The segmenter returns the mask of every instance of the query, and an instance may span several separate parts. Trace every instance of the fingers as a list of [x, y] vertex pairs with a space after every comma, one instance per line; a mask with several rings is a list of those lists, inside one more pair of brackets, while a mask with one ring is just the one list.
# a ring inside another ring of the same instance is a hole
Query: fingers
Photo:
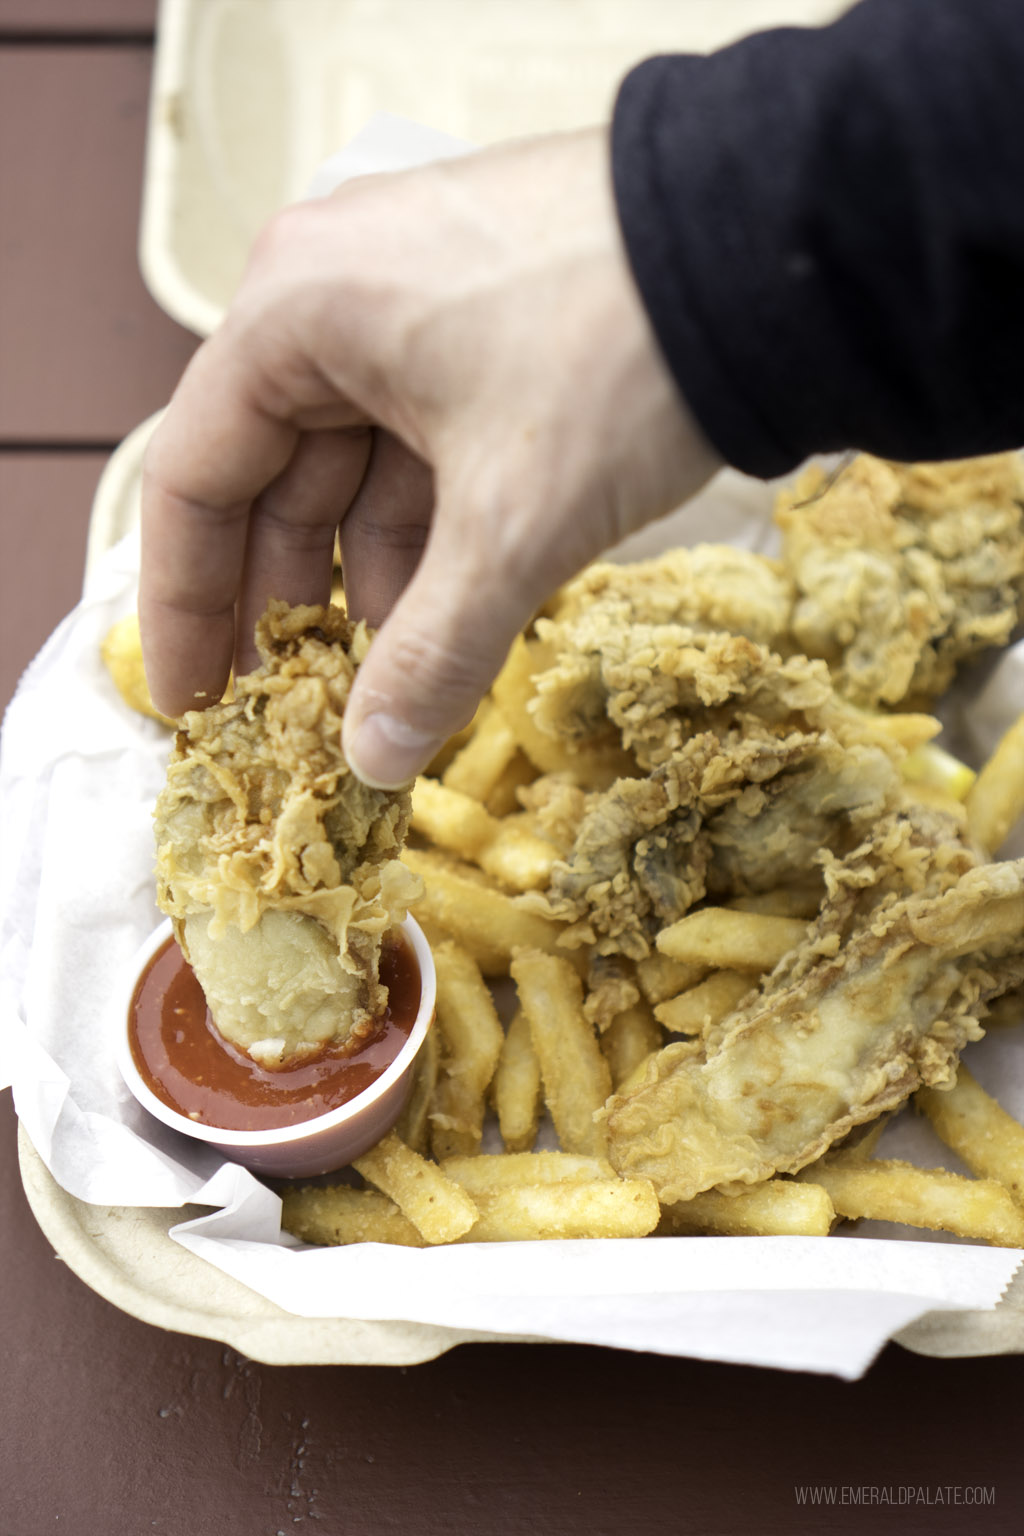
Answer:
[[[243, 586], [250, 511], [275, 481], [295, 492], [296, 478], [282, 479], [306, 428], [325, 433], [366, 423], [365, 414], [336, 388], [315, 362], [308, 322], [296, 323], [284, 289], [235, 308], [222, 328], [196, 352], [147, 451], [142, 484], [142, 549], [139, 608], [146, 671], [153, 699], [163, 712], [173, 716], [221, 697], [234, 651], [235, 607]], [[304, 574], [320, 563], [325, 484], [333, 461], [341, 481], [355, 491], [369, 448], [312, 448], [316, 484], [287, 532], [284, 496], [271, 493], [263, 508], [248, 571], [265, 590], [269, 565], [280, 554], [286, 561], [293, 600], [303, 595]], [[331, 507], [332, 528], [346, 507], [340, 490]], [[251, 629], [248, 601], [243, 622]]]
[[285, 469], [252, 504], [237, 617], [236, 668], [239, 673], [250, 670], [258, 660], [253, 639], [255, 625], [271, 597], [293, 604], [329, 602], [334, 539], [338, 524], [355, 498], [371, 461], [373, 434], [366, 428], [304, 433]]
[[182, 380], [173, 403], [147, 449], [142, 488], [142, 552], [139, 599], [140, 624], [149, 686], [157, 707], [172, 717], [220, 698], [226, 683], [234, 646], [234, 609], [243, 566], [249, 510], [253, 497], [284, 468], [296, 444], [297, 430], [287, 422], [272, 419], [254, 407], [238, 375], [236, 353], [213, 340], [198, 351]]
[[379, 429], [374, 435], [372, 455], [361, 485], [339, 529], [344, 583], [349, 614], [355, 619], [364, 618], [373, 628], [382, 624], [415, 572], [424, 549], [433, 506], [433, 477], [430, 469], [391, 434]]
[[349, 763], [360, 778], [376, 787], [396, 787], [413, 779], [448, 737], [467, 723], [499, 669], [516, 634], [531, 617], [538, 595], [526, 582], [512, 578], [499, 557], [489, 556], [485, 540], [468, 538], [436, 522], [417, 571], [377, 635], [357, 676], [344, 718], [344, 747]]

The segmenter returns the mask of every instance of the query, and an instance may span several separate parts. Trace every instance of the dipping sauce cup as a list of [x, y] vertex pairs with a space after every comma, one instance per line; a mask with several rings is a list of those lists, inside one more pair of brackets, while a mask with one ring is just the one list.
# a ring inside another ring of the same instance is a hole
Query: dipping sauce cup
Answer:
[[[114, 1034], [117, 1065], [125, 1083], [140, 1105], [158, 1120], [185, 1136], [212, 1146], [230, 1160], [264, 1176], [311, 1177], [346, 1166], [381, 1139], [396, 1123], [411, 1093], [417, 1056], [434, 1018], [435, 974], [431, 951], [418, 924], [409, 916], [401, 927], [404, 955], [398, 956], [406, 990], [418, 984], [418, 1002], [414, 991], [402, 1031], [385, 1030], [339, 1064], [357, 1069], [358, 1090], [336, 1107], [317, 1113], [317, 1064], [278, 1072], [252, 1064], [258, 1092], [265, 1086], [264, 1098], [273, 1102], [277, 1081], [310, 1082], [309, 1118], [299, 1090], [289, 1089], [284, 1109], [263, 1105], [249, 1113], [242, 1103], [237, 1119], [277, 1119], [278, 1123], [253, 1129], [233, 1129], [213, 1123], [217, 1110], [184, 1112], [156, 1092], [147, 1077], [174, 1101], [192, 1097], [202, 1103], [209, 1067], [226, 1069], [226, 1080], [250, 1067], [249, 1059], [214, 1033], [198, 1040], [199, 1054], [186, 1058], [185, 1077], [195, 1061], [195, 1081], [182, 1083], [181, 1073], [168, 1062], [163, 1071], [155, 1065], [159, 1052], [133, 1049], [134, 1015], [144, 987], [155, 983], [159, 966], [174, 986], [195, 991], [205, 1018], [205, 1001], [174, 942], [170, 920], [161, 924], [135, 955], [116, 990]], [[381, 1051], [397, 1050], [392, 1059], [381, 1062]], [[169, 1086], [176, 1073], [179, 1087]]]

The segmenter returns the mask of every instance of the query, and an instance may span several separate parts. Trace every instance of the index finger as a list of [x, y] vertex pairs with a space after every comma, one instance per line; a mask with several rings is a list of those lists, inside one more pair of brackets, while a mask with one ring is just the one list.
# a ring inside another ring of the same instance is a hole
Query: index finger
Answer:
[[162, 713], [174, 716], [219, 700], [226, 686], [235, 645], [235, 609], [246, 578], [246, 548], [253, 502], [289, 465], [303, 429], [359, 424], [366, 418], [336, 392], [296, 345], [285, 350], [271, 334], [264, 315], [264, 327], [229, 322], [194, 355], [145, 456], [141, 518], [141, 563], [138, 609], [149, 690]]
[[241, 583], [249, 516], [254, 498], [286, 467], [298, 439], [299, 425], [262, 407], [240, 374], [238, 350], [221, 330], [196, 353], [146, 451], [142, 487], [139, 617], [147, 677], [152, 697], [162, 712], [173, 717], [221, 698], [230, 671], [235, 635], [234, 609]]

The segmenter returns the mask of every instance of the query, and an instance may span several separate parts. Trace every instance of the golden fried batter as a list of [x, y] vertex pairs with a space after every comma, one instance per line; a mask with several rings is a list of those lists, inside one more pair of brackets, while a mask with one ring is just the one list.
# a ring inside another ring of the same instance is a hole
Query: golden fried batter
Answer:
[[902, 1104], [919, 1086], [949, 1083], [962, 1045], [979, 1037], [988, 1002], [1024, 980], [1024, 862], [971, 867], [971, 857], [933, 814], [886, 818], [870, 841], [828, 869], [828, 897], [805, 942], [787, 956], [760, 989], [698, 1041], [670, 1045], [651, 1060], [636, 1091], [608, 1102], [609, 1157], [623, 1174], [651, 1178], [663, 1202], [686, 1200], [705, 1189], [751, 1183], [804, 1167], [854, 1128]]
[[349, 771], [341, 746], [342, 716], [358, 664], [370, 643], [365, 627], [352, 625], [338, 608], [296, 607], [274, 602], [256, 627], [261, 666], [236, 682], [234, 701], [184, 716], [156, 811], [158, 899], [203, 987], [215, 1021], [223, 1035], [269, 1066], [367, 1029], [387, 1001], [377, 973], [384, 932], [402, 921], [420, 886], [398, 859], [410, 813], [410, 794], [368, 788]]
[[837, 687], [854, 702], [870, 707], [933, 699], [949, 685], [958, 663], [992, 646], [1005, 644], [1024, 608], [1024, 461], [1015, 453], [939, 464], [899, 465], [861, 454], [829, 484], [819, 468], [811, 468], [780, 496], [776, 515], [784, 537], [784, 560], [797, 585], [792, 627], [794, 642], [808, 655], [825, 659], [833, 670]]
[[541, 778], [521, 794], [541, 830], [567, 852], [556, 865], [543, 904], [546, 913], [570, 924], [567, 941], [595, 945], [600, 953], [645, 958], [656, 933], [708, 894], [720, 899], [764, 891], [807, 876], [822, 848], [844, 853], [860, 841], [865, 829], [900, 802], [899, 749], [872, 727], [871, 720], [836, 695], [825, 665], [799, 656], [786, 659], [744, 636], [630, 620], [630, 602], [608, 581], [602, 596], [563, 622], [540, 621], [537, 627], [558, 661], [534, 680], [536, 726], [581, 746], [612, 726], [635, 762], [634, 776], [618, 778], [609, 789], [586, 793], [557, 776]]
[[699, 544], [693, 547], [672, 549], [656, 557], [626, 565], [596, 561], [562, 589], [552, 615], [560, 624], [570, 621], [610, 594], [623, 607], [621, 611], [630, 623], [685, 625], [701, 631], [726, 631], [766, 645], [778, 645], [788, 633], [794, 590], [791, 577], [781, 562], [725, 544]]

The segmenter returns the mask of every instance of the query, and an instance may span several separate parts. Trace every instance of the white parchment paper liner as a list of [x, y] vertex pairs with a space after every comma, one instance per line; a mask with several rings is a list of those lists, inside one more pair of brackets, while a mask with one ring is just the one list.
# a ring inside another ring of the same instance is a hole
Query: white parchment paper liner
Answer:
[[[124, 707], [99, 658], [100, 639], [135, 600], [138, 553], [133, 534], [98, 563], [81, 605], [65, 620], [30, 667], [6, 716], [0, 748], [0, 975], [3, 1039], [0, 1067], [32, 1142], [59, 1184], [81, 1200], [101, 1205], [156, 1206], [211, 1205], [212, 1213], [174, 1228], [174, 1239], [287, 1310], [300, 1315], [403, 1320], [858, 1376], [890, 1336], [927, 1310], [993, 1307], [1016, 1269], [1021, 1253], [902, 1234], [893, 1240], [858, 1229], [857, 1239], [678, 1239], [459, 1246], [438, 1251], [362, 1246], [312, 1251], [279, 1234], [279, 1199], [247, 1173], [150, 1120], [121, 1085], [112, 1055], [111, 981], [159, 918], [153, 900], [151, 815], [168, 751], [168, 732]], [[765, 489], [728, 474], [690, 508], [646, 535], [646, 542], [698, 538], [710, 527], [754, 544], [770, 539]], [[1000, 657], [964, 715], [952, 709], [959, 730], [986, 751], [1024, 697], [1024, 645]], [[1012, 1112], [1024, 1112], [1024, 1041], [1003, 1030], [971, 1051], [971, 1065]], [[906, 1114], [886, 1134], [886, 1150], [928, 1164], [955, 1164], [924, 1123]]]
[[[111, 983], [159, 919], [153, 896], [152, 810], [168, 754], [168, 732], [126, 709], [100, 661], [100, 642], [112, 623], [134, 607], [138, 565], [137, 535], [130, 535], [95, 565], [84, 598], [31, 664], [6, 715], [0, 745], [0, 1020], [0, 1082], [13, 1085], [17, 1110], [40, 1157], [61, 1186], [83, 1201], [105, 1206], [211, 1205], [213, 1213], [171, 1229], [175, 1240], [287, 1310], [300, 1316], [403, 1321], [859, 1376], [891, 1335], [926, 1312], [944, 1308], [991, 1309], [1002, 1294], [1023, 1255], [867, 1223], [847, 1239], [681, 1239], [488, 1245], [416, 1250], [367, 1245], [327, 1250], [306, 1249], [279, 1232], [280, 1200], [248, 1173], [150, 1119], [121, 1084], [112, 1053]], [[679, 542], [726, 540], [768, 552], [773, 546], [769, 489], [726, 471], [697, 501], [628, 542], [621, 553], [632, 559]], [[950, 743], [977, 762], [1024, 705], [1023, 643], [975, 668], [947, 705]], [[323, 191], [345, 175], [459, 152], [460, 145], [383, 118], [323, 173], [313, 191]], [[1024, 1040], [1005, 1030], [969, 1052], [972, 1069], [1011, 1112], [1024, 1115]], [[904, 1114], [886, 1131], [880, 1151], [928, 1165], [958, 1166], [924, 1123]]]

